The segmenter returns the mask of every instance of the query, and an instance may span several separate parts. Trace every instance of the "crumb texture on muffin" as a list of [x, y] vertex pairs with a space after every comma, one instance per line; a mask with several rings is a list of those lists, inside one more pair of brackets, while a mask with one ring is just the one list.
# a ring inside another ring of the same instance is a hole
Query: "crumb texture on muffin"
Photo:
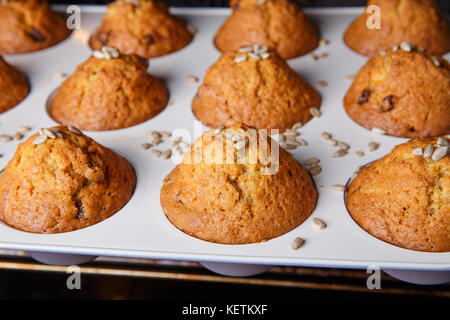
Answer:
[[8, 63], [0, 56], [0, 113], [4, 112], [10, 109], [18, 104], [25, 99], [28, 94], [30, 90], [30, 86], [27, 78], [18, 70]]
[[[391, 244], [416, 251], [443, 252], [450, 252], [450, 157], [448, 153], [437, 161], [421, 155], [414, 155], [415, 150], [424, 150], [428, 145], [432, 145], [434, 150], [438, 148], [437, 139], [415, 139], [395, 147], [392, 152], [367, 167], [363, 168], [349, 187], [347, 197], [347, 207], [354, 220], [365, 230], [376, 237]], [[450, 142], [446, 137], [445, 141]]]
[[96, 131], [112, 130], [129, 127], [147, 121], [159, 113], [168, 103], [168, 91], [162, 83], [147, 73], [147, 65], [137, 55], [120, 55], [120, 57], [111, 59], [99, 59], [91, 57], [77, 68], [73, 75], [64, 81], [51, 100], [49, 112], [54, 119], [64, 125], [73, 125], [83, 130]]
[[265, 1], [257, 0], [234, 0], [230, 5], [234, 10], [219, 30], [215, 38], [215, 45], [221, 52], [234, 51], [244, 46], [259, 44], [266, 45], [277, 51], [283, 59], [288, 59], [300, 56], [308, 53], [314, 50], [319, 44], [319, 38], [318, 33], [313, 25], [306, 16], [300, 6], [293, 1], [287, 0], [269, 0]]
[[[248, 146], [239, 150], [247, 152], [238, 164], [239, 153], [233, 145], [233, 136], [242, 134], [243, 130], [249, 130], [246, 126], [237, 124], [226, 128], [219, 133], [215, 130], [210, 131], [197, 140], [182, 162], [165, 178], [161, 191], [161, 205], [170, 222], [182, 231], [190, 235], [207, 241], [226, 244], [243, 244], [265, 241], [284, 234], [295, 228], [308, 218], [314, 209], [318, 195], [313, 182], [307, 171], [283, 149], [279, 148], [279, 160], [275, 174], [263, 175], [262, 170], [274, 164], [257, 154]], [[262, 148], [266, 150], [269, 158], [274, 151], [271, 145], [271, 141], [267, 140], [268, 144]], [[199, 161], [186, 161], [200, 156]], [[226, 159], [231, 162], [219, 162]], [[253, 136], [259, 138], [258, 132]]]
[[108, 9], [99, 28], [93, 35], [90, 40], [90, 46], [94, 49], [98, 50], [103, 46], [110, 46], [119, 49], [122, 53], [129, 54], [133, 53], [145, 58], [150, 58], [165, 55], [181, 49], [186, 46], [192, 41], [193, 35], [188, 29], [182, 20], [170, 13], [167, 5], [161, 2], [153, 0], [137, 0], [135, 5], [132, 1], [118, 0], [108, 5]]
[[52, 46], [62, 41], [69, 36], [70, 32], [66, 25], [65, 18], [52, 10], [49, 4], [46, 0], [8, 0], [0, 4], [0, 20], [1, 24], [0, 41], [0, 54], [11, 54], [26, 53], [41, 50]]
[[353, 50], [361, 54], [368, 56], [376, 55], [380, 50], [387, 49], [406, 41], [423, 48], [435, 54], [446, 54], [450, 49], [450, 27], [444, 15], [440, 13], [437, 5], [434, 0], [369, 0], [367, 6], [378, 5], [381, 13], [381, 29], [370, 29], [366, 26], [374, 12], [364, 13], [351, 23], [345, 33], [344, 38], [345, 43]]
[[[192, 106], [195, 116], [206, 125], [213, 127], [232, 124], [238, 122], [260, 129], [266, 128], [271, 129], [285, 129], [290, 128], [297, 122], [305, 123], [312, 118], [310, 108], [319, 108], [321, 103], [321, 97], [317, 90], [304, 81], [275, 51], [268, 51], [269, 57], [262, 59], [253, 59], [250, 54], [239, 52], [228, 52], [223, 54], [221, 58], [208, 69], [203, 82], [193, 100]], [[246, 57], [245, 61], [237, 62], [242, 56]]]
[[383, 129], [388, 135], [403, 137], [429, 137], [450, 134], [450, 64], [441, 57], [418, 51], [413, 49], [410, 53], [400, 49], [395, 52], [388, 50], [383, 54], [372, 57], [361, 69], [356, 76], [344, 99], [344, 106], [347, 113], [354, 121], [370, 130], [375, 127]]
[[72, 231], [93, 225], [111, 216], [123, 207], [130, 198], [134, 189], [136, 180], [134, 172], [130, 164], [125, 159], [82, 134], [77, 134], [64, 127], [56, 127], [49, 129], [59, 137], [37, 144], [38, 134], [32, 136], [19, 146], [14, 156], [0, 176], [0, 219], [5, 223], [19, 230], [35, 233], [56, 233]]

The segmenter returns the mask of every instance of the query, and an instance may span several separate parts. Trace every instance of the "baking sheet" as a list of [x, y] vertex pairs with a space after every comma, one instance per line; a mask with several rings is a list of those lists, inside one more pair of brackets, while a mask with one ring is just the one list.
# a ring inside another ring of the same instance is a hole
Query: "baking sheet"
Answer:
[[[310, 9], [305, 11], [319, 26], [323, 38], [330, 39], [330, 44], [316, 49], [315, 54], [328, 53], [327, 57], [314, 62], [309, 55], [289, 60], [289, 64], [311, 84], [326, 80], [329, 86], [317, 89], [323, 94], [322, 117], [311, 121], [300, 130], [303, 138], [309, 142], [309, 146], [299, 148], [292, 153], [301, 162], [313, 156], [321, 159], [322, 173], [314, 178], [320, 194], [317, 206], [311, 217], [296, 229], [282, 236], [263, 243], [244, 245], [224, 245], [211, 243], [188, 236], [171, 225], [160, 208], [159, 191], [163, 178], [175, 167], [174, 163], [153, 158], [149, 150], [145, 151], [139, 145], [149, 141], [147, 133], [152, 130], [167, 130], [184, 135], [199, 136], [201, 126], [191, 114], [191, 101], [207, 68], [220, 56], [212, 43], [214, 34], [229, 13], [229, 9], [192, 9], [178, 8], [172, 11], [183, 18], [198, 30], [193, 42], [181, 51], [151, 60], [149, 70], [153, 75], [166, 81], [174, 105], [170, 105], [155, 118], [134, 127], [108, 132], [84, 132], [102, 144], [113, 149], [128, 158], [136, 169], [138, 180], [135, 192], [129, 203], [119, 212], [110, 218], [96, 225], [70, 233], [41, 235], [22, 232], [0, 223], [0, 248], [111, 256], [153, 258], [279, 265], [358, 268], [374, 265], [385, 268], [436, 270], [450, 270], [450, 253], [434, 253], [416, 252], [396, 247], [374, 238], [359, 228], [347, 213], [343, 200], [343, 193], [331, 189], [332, 184], [345, 184], [357, 167], [381, 157], [405, 139], [376, 135], [361, 127], [346, 116], [342, 106], [342, 99], [350, 83], [344, 77], [357, 72], [367, 59], [346, 48], [341, 37], [347, 25], [363, 9], [357, 8]], [[46, 113], [46, 100], [64, 79], [53, 76], [60, 71], [71, 75], [77, 65], [89, 58], [90, 50], [86, 45], [87, 37], [99, 24], [106, 7], [82, 6], [82, 29], [74, 32], [70, 38], [57, 46], [39, 52], [5, 57], [7, 61], [26, 72], [31, 81], [32, 91], [23, 103], [0, 116], [0, 133], [13, 134], [17, 126], [28, 125], [35, 129], [57, 125]], [[351, 144], [349, 155], [336, 159], [331, 156], [336, 149], [329, 147], [320, 135], [324, 130], [332, 133], [335, 138]], [[15, 151], [17, 142], [0, 143], [0, 168], [4, 167]], [[291, 251], [291, 242], [298, 235], [307, 241], [300, 250]], [[324, 220], [328, 226], [324, 231], [315, 229], [312, 222], [314, 217]], [[376, 152], [369, 152], [366, 146], [371, 140], [382, 144]], [[199, 83], [189, 83], [186, 78], [191, 75], [199, 77]], [[366, 156], [360, 159], [354, 156], [356, 150], [365, 150]], [[170, 148], [168, 143], [158, 149]]]

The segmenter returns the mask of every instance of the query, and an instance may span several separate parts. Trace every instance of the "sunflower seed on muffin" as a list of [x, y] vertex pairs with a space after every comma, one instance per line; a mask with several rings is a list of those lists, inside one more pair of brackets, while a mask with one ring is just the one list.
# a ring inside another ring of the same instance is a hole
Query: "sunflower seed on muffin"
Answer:
[[433, 145], [432, 144], [428, 144], [425, 148], [423, 153], [423, 157], [425, 158], [429, 158], [433, 155], [434, 149]]
[[69, 131], [78, 135], [82, 135], [83, 133], [77, 128], [75, 126], [69, 125], [68, 128]]
[[416, 148], [412, 150], [412, 154], [416, 156], [422, 156], [424, 152], [424, 149], [422, 148]]
[[436, 148], [433, 153], [431, 157], [432, 160], [434, 161], [438, 161], [445, 157], [448, 154], [449, 148], [448, 146], [442, 146], [437, 148]]

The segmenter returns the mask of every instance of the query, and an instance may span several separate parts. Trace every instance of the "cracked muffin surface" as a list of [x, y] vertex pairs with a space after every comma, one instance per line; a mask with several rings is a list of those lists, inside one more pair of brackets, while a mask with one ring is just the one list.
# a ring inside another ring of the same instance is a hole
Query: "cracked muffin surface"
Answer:
[[[243, 244], [265, 241], [284, 234], [295, 228], [310, 216], [315, 207], [318, 195], [312, 179], [307, 171], [283, 149], [270, 139], [262, 138], [256, 130], [249, 134], [250, 141], [266, 141], [267, 145], [249, 143], [238, 151], [233, 145], [233, 135], [245, 136], [249, 128], [243, 125], [236, 124], [225, 128], [219, 133], [213, 129], [197, 140], [180, 163], [164, 180], [160, 196], [162, 208], [169, 221], [180, 230], [190, 235], [207, 241], [226, 244]], [[267, 152], [257, 153], [258, 148]]]
[[11, 54], [26, 53], [44, 49], [52, 46], [62, 41], [69, 36], [70, 32], [66, 25], [65, 17], [52, 10], [49, 4], [46, 0], [8, 0], [0, 2], [0, 19], [1, 23], [0, 42], [0, 54]]
[[233, 0], [230, 4], [233, 10], [231, 14], [219, 30], [215, 38], [215, 45], [221, 52], [234, 51], [244, 46], [257, 44], [266, 45], [277, 51], [283, 59], [288, 59], [304, 55], [314, 50], [319, 45], [319, 37], [315, 28], [306, 16], [298, 4], [289, 0], [269, 0], [265, 1], [257, 0]]
[[388, 135], [403, 137], [429, 137], [450, 134], [450, 65], [446, 60], [439, 56], [429, 54], [425, 52], [421, 52], [413, 48], [410, 53], [400, 49], [396, 51], [387, 50], [386, 54], [374, 56], [360, 69], [344, 99], [344, 106], [347, 113], [354, 121], [370, 130], [375, 127], [383, 129]]
[[129, 54], [133, 53], [147, 59], [164, 55], [182, 49], [192, 41], [193, 35], [188, 29], [182, 20], [170, 13], [167, 5], [161, 2], [152, 0], [136, 0], [134, 4], [133, 1], [118, 0], [108, 5], [108, 9], [99, 28], [92, 36], [90, 40], [90, 46], [94, 49], [98, 50], [103, 46], [110, 46], [119, 49], [121, 53]]
[[370, 56], [376, 55], [380, 50], [387, 49], [406, 41], [421, 47], [435, 54], [444, 54], [450, 50], [450, 27], [444, 15], [440, 13], [437, 5], [434, 0], [369, 0], [367, 7], [374, 5], [380, 7], [381, 19], [381, 29], [368, 29], [367, 24], [374, 12], [364, 13], [351, 23], [344, 35], [344, 41], [351, 49], [363, 55]]
[[[416, 251], [445, 252], [450, 251], [450, 156], [447, 149], [447, 154], [437, 161], [429, 157], [414, 154], [415, 150], [425, 150], [429, 144], [433, 145], [435, 150], [437, 139], [428, 138], [426, 139], [415, 139], [397, 146], [386, 156], [362, 169], [350, 185], [347, 194], [347, 208], [352, 217], [361, 227], [374, 236], [391, 244]], [[448, 145], [449, 139], [445, 138]]]
[[8, 63], [0, 56], [0, 97], [1, 95], [0, 104], [0, 113], [4, 112], [10, 109], [18, 104], [25, 99], [28, 94], [30, 90], [30, 86], [27, 78], [18, 70]]
[[77, 68], [73, 75], [64, 81], [55, 94], [50, 103], [49, 112], [55, 120], [64, 125], [73, 125], [83, 130], [96, 131], [114, 130], [129, 127], [151, 119], [164, 109], [168, 101], [168, 91], [160, 81], [152, 77], [147, 71], [147, 65], [142, 59], [135, 55], [122, 55], [117, 58], [109, 59], [99, 59], [91, 57]]
[[247, 55], [246, 61], [236, 62], [237, 58], [247, 54], [240, 52], [226, 52], [207, 70], [204, 80], [192, 102], [193, 113], [198, 119], [207, 125], [213, 127], [232, 124], [238, 122], [260, 129], [288, 129], [298, 122], [307, 123], [312, 117], [310, 109], [320, 107], [321, 97], [318, 91], [307, 83], [282, 59], [273, 51], [268, 51], [269, 57], [264, 59], [254, 59]]
[[0, 176], [0, 219], [5, 223], [19, 230], [35, 233], [55, 233], [68, 232], [87, 227], [100, 222], [111, 216], [121, 209], [131, 197], [136, 181], [134, 172], [128, 161], [112, 151], [102, 146], [83, 134], [77, 134], [64, 127], [55, 127], [50, 129], [54, 133], [59, 132], [58, 137], [36, 144], [39, 135], [35, 134], [19, 145], [13, 158]]

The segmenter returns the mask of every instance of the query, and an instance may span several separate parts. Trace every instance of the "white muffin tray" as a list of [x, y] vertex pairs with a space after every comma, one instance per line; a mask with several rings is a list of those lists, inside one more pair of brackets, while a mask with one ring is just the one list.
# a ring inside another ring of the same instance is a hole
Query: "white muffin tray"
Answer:
[[[320, 194], [317, 206], [310, 218], [293, 231], [267, 242], [244, 245], [225, 245], [206, 242], [184, 234], [170, 223], [161, 210], [159, 197], [162, 180], [174, 168], [175, 163], [154, 158], [148, 150], [143, 150], [139, 145], [149, 141], [147, 133], [152, 130], [163, 130], [185, 132], [198, 136], [201, 132], [193, 133], [199, 124], [191, 113], [191, 101], [207, 68], [220, 56], [213, 44], [213, 36], [230, 11], [226, 9], [189, 9], [179, 8], [172, 11], [186, 20], [199, 31], [189, 46], [175, 53], [151, 60], [149, 69], [152, 74], [166, 81], [174, 105], [170, 105], [155, 118], [134, 127], [108, 132], [84, 132], [95, 140], [129, 158], [137, 173], [137, 187], [129, 203], [114, 216], [96, 225], [77, 231], [60, 234], [32, 234], [16, 230], [0, 223], [0, 248], [86, 255], [96, 255], [254, 264], [329, 267], [364, 268], [373, 265], [383, 268], [450, 271], [450, 253], [424, 253], [399, 248], [374, 238], [358, 227], [346, 211], [342, 193], [331, 189], [332, 184], [345, 184], [356, 168], [388, 153], [395, 144], [403, 143], [405, 139], [376, 135], [354, 123], [344, 112], [342, 101], [350, 82], [344, 79], [347, 75], [356, 73], [367, 59], [346, 48], [341, 38], [349, 22], [363, 9], [359, 8], [331, 9], [306, 9], [307, 13], [319, 26], [323, 38], [330, 40], [330, 44], [317, 49], [314, 53], [328, 52], [328, 57], [315, 61], [308, 55], [290, 60], [289, 64], [313, 85], [322, 80], [328, 82], [328, 87], [318, 89], [323, 97], [321, 118], [312, 120], [301, 129], [302, 136], [310, 145], [293, 150], [293, 156], [301, 162], [313, 156], [321, 158], [322, 173], [314, 178]], [[46, 113], [46, 99], [64, 80], [53, 76], [60, 71], [71, 75], [77, 65], [86, 60], [91, 52], [86, 43], [87, 37], [100, 23], [106, 7], [82, 6], [82, 29], [74, 32], [69, 39], [54, 47], [36, 53], [6, 56], [6, 60], [25, 72], [31, 81], [32, 91], [20, 105], [0, 115], [0, 133], [13, 134], [18, 126], [25, 125], [33, 127], [33, 132], [39, 128], [57, 125]], [[350, 154], [342, 158], [331, 158], [335, 148], [330, 148], [320, 136], [323, 131], [331, 132], [335, 138], [351, 144]], [[13, 157], [17, 142], [0, 142], [0, 169]], [[297, 235], [305, 239], [305, 245], [297, 251], [291, 250], [291, 242]], [[313, 217], [321, 218], [329, 226], [323, 230], [315, 229], [312, 222]], [[366, 145], [371, 141], [378, 141], [381, 145], [377, 151], [369, 152]], [[186, 81], [189, 74], [201, 78], [197, 84]], [[355, 150], [363, 150], [367, 154], [362, 158], [354, 157]], [[168, 144], [158, 148], [162, 150], [169, 148]]]

